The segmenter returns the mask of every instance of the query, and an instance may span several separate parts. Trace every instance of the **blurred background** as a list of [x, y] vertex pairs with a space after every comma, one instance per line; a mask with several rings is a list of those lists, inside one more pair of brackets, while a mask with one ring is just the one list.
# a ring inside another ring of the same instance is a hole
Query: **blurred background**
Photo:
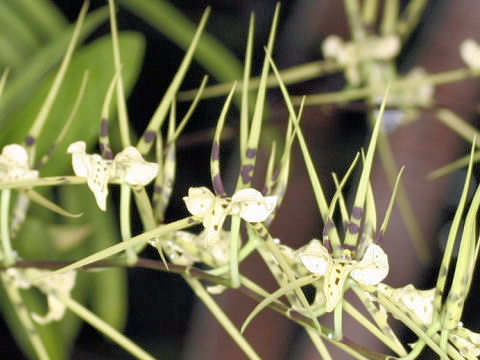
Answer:
[[[470, 145], [434, 118], [432, 110], [425, 110], [417, 120], [394, 131], [389, 136], [397, 164], [406, 166], [403, 181], [431, 256], [429, 263], [421, 264], [415, 254], [402, 220], [396, 209], [382, 244], [390, 258], [390, 273], [386, 281], [394, 287], [411, 283], [422, 290], [433, 286], [441, 256], [442, 246], [460, 194], [465, 172], [460, 171], [429, 183], [424, 179], [429, 172], [466, 154]], [[246, 358], [203, 306], [179, 276], [141, 269], [129, 269], [126, 273], [128, 299], [123, 299], [127, 290], [120, 285], [109, 295], [105, 289], [101, 295], [113, 297], [110, 301], [121, 310], [117, 324], [125, 324], [125, 334], [160, 359], [242, 359]], [[175, 73], [184, 53], [175, 41], [126, 0], [118, 1], [118, 26], [120, 30], [139, 34], [128, 89], [128, 108], [130, 120], [139, 135], [144, 129]], [[238, 62], [228, 62], [233, 68], [215, 74], [197, 61], [193, 62], [182, 86], [183, 90], [197, 88], [204, 74], [211, 74], [209, 84], [237, 78], [243, 58], [250, 13], [255, 12], [255, 47], [252, 73], [256, 76], [260, 72], [275, 2], [219, 0], [183, 1], [168, 1], [193, 24], [197, 24], [205, 8], [212, 7], [206, 31], [227, 48]], [[458, 51], [459, 43], [469, 36], [480, 40], [480, 2], [473, 0], [429, 0], [418, 26], [402, 51], [397, 64], [403, 74], [415, 66], [421, 66], [430, 73], [463, 67]], [[329, 173], [343, 174], [354, 155], [368, 141], [369, 129], [366, 119], [367, 106], [360, 100], [340, 105], [311, 106], [305, 109], [302, 125], [325, 190], [331, 194], [334, 186]], [[281, 69], [320, 59], [320, 43], [329, 34], [338, 34], [345, 39], [350, 38], [342, 1], [289, 0], [282, 3], [274, 57]], [[224, 100], [223, 96], [201, 102], [178, 144], [177, 177], [172, 200], [167, 212], [166, 222], [188, 215], [181, 198], [190, 186], [210, 186], [209, 168], [210, 138]], [[299, 149], [294, 144], [291, 178], [284, 203], [272, 225], [272, 233], [281, 236], [282, 242], [296, 248], [321, 234], [323, 228]], [[314, 359], [318, 358], [301, 329], [272, 311], [263, 311], [247, 330], [246, 336], [263, 359]], [[434, 107], [448, 107], [477, 126], [479, 81], [474, 79], [437, 87]], [[129, 355], [85, 324], [72, 344], [69, 359], [130, 359]], [[226, 138], [222, 144], [222, 163], [227, 189], [232, 189], [237, 175], [237, 139], [238, 111], [233, 108], [227, 120]], [[265, 146], [270, 144], [268, 133], [284, 129], [288, 116], [279, 91], [274, 89], [268, 92], [268, 110]], [[243, 295], [230, 290], [219, 296], [219, 302], [235, 323], [240, 324], [256, 304]], [[290, 86], [291, 93], [299, 95], [341, 90], [345, 85], [343, 74], [337, 74]], [[379, 161], [371, 175], [379, 214], [382, 219], [391, 191]], [[65, 27], [76, 20], [82, 1], [43, 1], [53, 5], [55, 20]], [[274, 281], [258, 258], [253, 256], [241, 266], [242, 272], [255, 278], [269, 290], [275, 289]], [[1, 335], [0, 359], [24, 359], [4, 322], [0, 322]], [[345, 335], [358, 343], [383, 351], [382, 347], [347, 318]], [[479, 291], [479, 283], [475, 281], [464, 315], [464, 324], [474, 331], [480, 327], [473, 300]], [[94, 43], [109, 33], [108, 20], [98, 24], [85, 38], [83, 47]], [[96, 290], [88, 284], [95, 274], [84, 278], [85, 303], [95, 302], [88, 294]], [[12, 82], [16, 75], [16, 59], [0, 64], [0, 71], [7, 64], [12, 68]], [[91, 1], [90, 13], [106, 5], [106, 1]], [[73, 131], [94, 133], [96, 128], [90, 125]], [[52, 36], [39, 39], [40, 45], [45, 46], [56, 38]], [[158, 259], [154, 251], [147, 249], [142, 256]], [[91, 117], [100, 116], [100, 109], [91, 105]], [[347, 355], [334, 351], [334, 359], [349, 359]], [[9, 8], [9, 0], [0, 0], [0, 10]], [[189, 103], [179, 103], [178, 113], [186, 111]], [[10, 118], [20, 117], [21, 111], [13, 109], [9, 114]], [[114, 73], [108, 65], [96, 71]], [[112, 189], [112, 207], [119, 195]], [[405, 338], [411, 343], [413, 336], [405, 331]], [[90, 86], [94, 86], [97, 78], [90, 76]], [[0, 37], [0, 48], [9, 42]], [[27, 61], [19, 49], [19, 61]], [[5, 141], [16, 136], [5, 135], [1, 140]], [[120, 284], [125, 273], [116, 277]], [[140, 231], [140, 224], [136, 224], [134, 232]], [[0, 24], [0, 34], [7, 30]], [[43, 74], [37, 81], [41, 81], [49, 74]], [[258, 166], [266, 163], [264, 155]], [[55, 194], [62, 199], [69, 194]], [[404, 8], [409, 1], [401, 1]]]

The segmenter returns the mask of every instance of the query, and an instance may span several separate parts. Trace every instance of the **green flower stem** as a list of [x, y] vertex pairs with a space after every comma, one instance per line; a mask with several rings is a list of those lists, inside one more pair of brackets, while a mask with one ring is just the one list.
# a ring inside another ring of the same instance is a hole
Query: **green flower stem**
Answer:
[[241, 219], [239, 215], [231, 215], [231, 228], [230, 235], [231, 233], [230, 250], [230, 260], [229, 262], [230, 268], [231, 284], [233, 288], [238, 288], [240, 285], [239, 267], [238, 252], [238, 248], [240, 233], [240, 229]]
[[19, 320], [22, 325], [26, 335], [36, 354], [40, 360], [49, 360], [50, 357], [30, 316], [30, 315], [24, 304], [22, 297], [18, 289], [10, 278], [2, 271], [0, 274], [0, 278], [10, 302]]
[[334, 310], [334, 325], [335, 339], [340, 341], [343, 337], [343, 301], [340, 301], [337, 305]]
[[[131, 228], [130, 218], [131, 208], [131, 190], [128, 185], [122, 184], [120, 191], [120, 220], [121, 236], [123, 241], [127, 241], [132, 237]], [[125, 250], [127, 263], [128, 265], [132, 265], [136, 263], [138, 259], [138, 257], [134, 249], [130, 247]]]
[[[410, 353], [402, 358], [404, 360], [413, 360], [417, 358], [418, 357], [425, 346], [425, 341], [421, 339], [419, 339], [415, 344], [412, 349]], [[437, 322], [434, 326], [432, 326], [426, 331], [426, 335], [432, 338], [435, 334], [440, 328], [440, 323]]]
[[[87, 180], [85, 178], [74, 176], [56, 176], [54, 177], [46, 177], [34, 179], [19, 180], [14, 182], [6, 182], [0, 184], [0, 189], [13, 189], [11, 188], [19, 189], [31, 187], [42, 186], [65, 185], [81, 184], [85, 184]], [[115, 181], [111, 183], [116, 183]]]
[[[295, 276], [292, 269], [290, 268], [283, 255], [276, 245], [266, 228], [261, 224], [255, 224], [261, 226], [263, 231], [267, 237], [265, 241], [266, 247], [278, 262], [286, 277], [286, 279], [282, 276], [277, 278], [281, 286], [287, 285], [287, 283], [295, 280]], [[316, 318], [312, 318], [316, 330], [305, 328], [308, 335], [322, 358], [326, 360], [332, 360], [331, 355], [319, 335], [322, 334], [321, 327]], [[302, 306], [307, 309], [309, 308], [309, 304], [304, 294], [301, 289], [297, 289], [295, 293]], [[259, 237], [262, 237], [254, 226], [250, 225]]]
[[[480, 72], [465, 68], [458, 69], [434, 74], [427, 75], [421, 78], [405, 79], [398, 80], [391, 83], [391, 91], [404, 90], [412, 89], [418, 87], [428, 84], [436, 86], [480, 76]], [[384, 93], [388, 84], [380, 85], [369, 86], [347, 90], [314, 95], [307, 95], [305, 99], [305, 105], [318, 105], [336, 103], [340, 103], [363, 99], [380, 94]], [[293, 104], [300, 104], [302, 100], [303, 96], [292, 97]]]
[[242, 349], [249, 359], [255, 359], [262, 360], [255, 351], [234, 325], [229, 318], [205, 289], [198, 280], [184, 276], [185, 281], [187, 282], [195, 293], [210, 311], [216, 319], [223, 327], [241, 349]]
[[406, 41], [416, 27], [420, 19], [428, 0], [411, 0], [408, 4], [403, 12], [397, 22], [397, 27], [396, 32], [401, 36], [404, 41]]
[[0, 220], [0, 232], [3, 254], [3, 263], [7, 266], [12, 264], [15, 262], [14, 255], [11, 245], [9, 230], [9, 210], [11, 191], [10, 189], [2, 189], [1, 192]]
[[[448, 340], [449, 330], [447, 329], [443, 329], [441, 330], [440, 341], [440, 347], [443, 351], [447, 352]], [[448, 357], [444, 357], [446, 358], [442, 358], [442, 360], [448, 360]]]
[[407, 354], [404, 348], [392, 340], [381, 331], [352, 305], [348, 301], [344, 299], [343, 302], [343, 306], [345, 311], [360, 324], [393, 351], [400, 356], [406, 356]]
[[[287, 68], [280, 71], [283, 80], [286, 85], [294, 84], [320, 77], [320, 76], [335, 73], [343, 70], [344, 66], [328, 60], [315, 61]], [[202, 99], [214, 98], [226, 95], [231, 89], [234, 83], [235, 82], [229, 82], [210, 86], [206, 88], [202, 95]], [[198, 90], [197, 88], [179, 93], [179, 101], [188, 101], [193, 99]], [[279, 86], [278, 80], [274, 74], [267, 76], [266, 88], [273, 88]], [[260, 81], [260, 77], [250, 78], [248, 82], [248, 90], [253, 90], [258, 88]], [[243, 89], [245, 81], [236, 80], [237, 86], [234, 92], [245, 91]]]
[[[230, 280], [222, 277], [215, 276], [194, 267], [169, 264], [168, 269], [162, 261], [140, 258], [134, 267], [156, 270], [173, 273], [230, 287]], [[311, 317], [305, 315], [287, 306], [278, 299], [268, 305], [268, 307], [305, 328], [315, 331], [315, 324]], [[333, 330], [323, 327], [323, 333], [320, 335], [331, 341], [334, 345], [355, 356], [356, 352], [366, 354], [369, 359], [384, 360], [387, 356], [374, 351], [368, 350], [362, 347], [345, 337], [341, 341], [337, 341], [327, 338], [327, 334], [333, 333]], [[255, 301], [260, 302], [270, 294], [252, 281], [241, 275], [241, 282], [243, 285], [238, 290]], [[18, 260], [12, 267], [27, 268], [57, 269], [66, 266], [70, 265], [74, 262], [64, 261], [40, 261]], [[127, 265], [124, 259], [117, 259], [113, 260], [104, 260], [95, 262], [82, 266], [81, 269], [93, 269], [111, 267], [124, 267]]]
[[[397, 183], [398, 168], [387, 136], [380, 131], [378, 139], [378, 150], [383, 168], [390, 186], [393, 190], [397, 185], [397, 192], [396, 203], [403, 221], [406, 225], [405, 227], [410, 238], [416, 254], [423, 265], [429, 264], [431, 259], [430, 251], [424, 238], [419, 224], [413, 210], [406, 190], [401, 181]], [[372, 127], [375, 120], [371, 111], [369, 117]]]
[[123, 147], [127, 147], [131, 145], [129, 133], [128, 119], [127, 108], [125, 98], [125, 93], [121, 71], [121, 62], [118, 35], [117, 21], [116, 18], [114, 0], [109, 0], [110, 22], [110, 27], [113, 46], [113, 52], [115, 71], [119, 75], [116, 81], [117, 108], [118, 112], [119, 125], [121, 142]]
[[[387, 311], [391, 313], [405, 325], [409, 328], [422, 340], [434, 351], [440, 356], [446, 356], [446, 353], [435, 343], [431, 337], [433, 334], [429, 336], [423, 330], [402, 311], [393, 303], [387, 298], [380, 293], [377, 298], [378, 302], [383, 306], [384, 306]], [[439, 328], [440, 328], [438, 324], [437, 332]], [[405, 359], [409, 359], [408, 355]]]
[[163, 236], [172, 232], [184, 229], [197, 224], [201, 222], [193, 217], [188, 217], [168, 224], [162, 225], [157, 228], [147, 231], [128, 240], [114, 245], [79, 260], [38, 279], [39, 279], [56, 275], [80, 268], [119, 253], [128, 248], [147, 243], [151, 240], [159, 236]]
[[127, 337], [108, 324], [99, 317], [70, 297], [59, 293], [55, 295], [67, 308], [93, 327], [122, 347], [131, 354], [137, 358], [143, 360], [156, 360], [151, 355], [137, 345]]

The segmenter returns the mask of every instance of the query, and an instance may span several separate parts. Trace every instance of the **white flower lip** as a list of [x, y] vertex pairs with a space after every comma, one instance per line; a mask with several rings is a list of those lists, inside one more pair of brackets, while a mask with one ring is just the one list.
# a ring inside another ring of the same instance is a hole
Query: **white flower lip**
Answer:
[[115, 179], [119, 179], [123, 182], [133, 186], [139, 185], [144, 186], [151, 182], [158, 173], [159, 169], [158, 164], [145, 161], [139, 151], [133, 147], [128, 147], [116, 155], [113, 160], [108, 160], [103, 158], [98, 154], [86, 154], [86, 143], [82, 141], [73, 142], [66, 151], [72, 155], [72, 167], [76, 175], [87, 179], [87, 185], [94, 194], [97, 204], [101, 210], [106, 211], [106, 200], [108, 193], [108, 182]]
[[371, 244], [367, 249], [361, 261], [354, 260], [349, 258], [349, 250], [344, 250], [345, 255], [345, 259], [332, 258], [332, 256], [319, 240], [313, 239], [300, 255], [300, 259], [306, 268], [312, 273], [324, 276], [324, 294], [326, 298], [326, 311], [329, 312], [333, 310], [341, 299], [343, 295], [343, 285], [347, 278], [349, 276], [364, 285], [373, 285], [377, 284], [387, 276], [389, 269], [388, 258], [384, 251], [377, 245]]
[[188, 196], [183, 197], [187, 209], [192, 215], [202, 217], [206, 233], [207, 243], [216, 242], [220, 231], [227, 216], [237, 214], [243, 219], [248, 222], [262, 222], [274, 211], [277, 201], [277, 196], [269, 196], [265, 197], [257, 190], [250, 188], [239, 190], [233, 195], [231, 199], [227, 198], [217, 197], [207, 187], [191, 187], [188, 192]]
[[33, 179], [38, 178], [38, 170], [30, 170], [28, 162], [28, 154], [24, 147], [18, 144], [10, 144], [3, 147], [2, 152], [0, 155], [0, 182], [7, 182], [25, 179]]

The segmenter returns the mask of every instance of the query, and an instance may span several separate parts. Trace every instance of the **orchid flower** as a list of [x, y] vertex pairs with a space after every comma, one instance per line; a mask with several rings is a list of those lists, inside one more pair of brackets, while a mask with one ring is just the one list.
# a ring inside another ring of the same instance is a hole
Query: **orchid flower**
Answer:
[[[7, 275], [12, 278], [16, 286], [23, 289], [29, 289], [32, 285], [38, 289], [47, 296], [48, 310], [46, 314], [42, 316], [36, 313], [31, 314], [34, 321], [40, 324], [46, 324], [55, 321], [60, 321], [63, 317], [65, 313], [66, 307], [64, 303], [58, 299], [58, 295], [61, 295], [69, 297], [72, 290], [75, 285], [76, 272], [72, 271], [61, 274], [48, 277], [43, 277], [52, 272], [48, 270], [41, 270], [33, 268], [22, 269], [8, 268], [6, 271]], [[42, 279], [32, 282], [32, 279], [37, 279], [40, 278]]]
[[377, 284], [387, 276], [389, 270], [388, 259], [384, 251], [378, 245], [374, 244], [369, 245], [360, 261], [353, 259], [351, 251], [347, 249], [343, 250], [340, 258], [333, 258], [325, 246], [317, 239], [313, 239], [307, 247], [300, 253], [300, 258], [305, 267], [312, 273], [324, 276], [323, 291], [326, 299], [325, 308], [325, 312], [331, 312], [342, 299], [344, 283], [349, 276], [361, 284], [369, 286]]
[[133, 147], [127, 147], [121, 152], [117, 154], [113, 160], [104, 159], [98, 154], [86, 154], [86, 143], [82, 141], [77, 141], [68, 147], [67, 152], [72, 154], [72, 165], [75, 174], [80, 177], [86, 178], [88, 186], [94, 194], [97, 204], [101, 210], [106, 211], [106, 200], [108, 193], [108, 182], [114, 180], [119, 180], [130, 185], [136, 185], [145, 186], [154, 179], [158, 172], [158, 164], [145, 161], [139, 151]]
[[2, 152], [0, 155], [0, 182], [9, 182], [24, 179], [34, 179], [38, 177], [38, 170], [30, 170], [28, 163], [28, 153], [21, 145], [15, 144], [11, 144], [3, 147]]
[[[378, 285], [378, 291], [398, 305], [400, 309], [407, 313], [409, 317], [413, 319], [419, 325], [426, 329], [432, 325], [433, 321], [435, 289], [422, 290], [416, 289], [411, 283], [401, 288], [393, 288], [382, 283]], [[460, 321], [455, 329], [450, 330], [449, 339], [457, 348], [461, 354], [469, 359], [477, 358], [480, 354], [480, 334], [465, 328]]]
[[227, 198], [216, 196], [206, 187], [191, 187], [188, 192], [188, 196], [183, 198], [188, 210], [191, 214], [202, 218], [205, 229], [205, 239], [207, 244], [218, 241], [220, 232], [223, 226], [225, 220], [228, 215], [238, 215], [247, 222], [261, 222], [265, 220], [275, 208], [277, 201], [277, 196], [269, 196], [265, 197], [257, 190], [250, 188], [243, 189], [236, 192], [231, 198]]
[[466, 39], [461, 43], [460, 48], [460, 55], [462, 59], [469, 68], [473, 70], [480, 70], [480, 45], [475, 40], [471, 39]]
[[[201, 262], [211, 267], [217, 267], [228, 263], [230, 256], [229, 248], [230, 246], [230, 232], [221, 229], [219, 233], [218, 241], [209, 243], [205, 240], [206, 234], [206, 230], [197, 235], [186, 231], [177, 231], [167, 240], [162, 242], [162, 246], [169, 255], [170, 261], [177, 265], [189, 266], [197, 262]], [[155, 242], [151, 243], [156, 246]]]
[[322, 42], [322, 51], [324, 56], [335, 61], [339, 64], [345, 66], [345, 77], [351, 85], [357, 86], [361, 81], [358, 64], [366, 60], [377, 60], [384, 61], [392, 59], [400, 50], [400, 41], [397, 36], [391, 35], [382, 37], [372, 36], [361, 42], [346, 42], [338, 36], [334, 35], [330, 35]]

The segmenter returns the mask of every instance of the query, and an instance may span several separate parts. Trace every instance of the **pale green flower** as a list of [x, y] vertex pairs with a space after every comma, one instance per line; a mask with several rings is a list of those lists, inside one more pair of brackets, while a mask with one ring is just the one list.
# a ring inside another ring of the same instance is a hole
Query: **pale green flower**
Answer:
[[106, 211], [106, 200], [108, 193], [108, 185], [109, 181], [118, 180], [129, 185], [135, 186], [136, 185], [144, 186], [151, 182], [157, 174], [159, 169], [158, 164], [145, 161], [139, 151], [133, 147], [128, 147], [116, 155], [113, 160], [105, 159], [98, 154], [86, 154], [86, 143], [82, 141], [77, 141], [68, 147], [67, 152], [72, 154], [72, 167], [76, 175], [87, 179], [87, 185], [94, 194], [97, 204], [101, 210]]
[[389, 269], [388, 259], [386, 254], [378, 245], [370, 244], [366, 250], [364, 256], [360, 261], [353, 259], [350, 250], [344, 249], [340, 258], [333, 258], [325, 246], [317, 239], [313, 239], [307, 247], [301, 252], [300, 258], [306, 268], [312, 273], [324, 276], [323, 287], [323, 292], [326, 298], [325, 309], [326, 312], [331, 312], [342, 299], [344, 283], [349, 276], [361, 284], [366, 285], [376, 285], [387, 276]]
[[274, 211], [277, 201], [277, 196], [269, 196], [265, 197], [257, 190], [250, 188], [243, 189], [236, 192], [231, 198], [227, 198], [216, 196], [206, 187], [191, 187], [188, 192], [188, 196], [183, 198], [188, 210], [191, 214], [202, 218], [206, 233], [206, 243], [216, 242], [219, 236], [219, 232], [222, 228], [225, 220], [228, 215], [238, 215], [247, 222], [263, 222]]
[[24, 179], [34, 179], [38, 177], [38, 170], [30, 170], [28, 159], [28, 153], [21, 145], [15, 144], [11, 144], [3, 147], [2, 152], [0, 155], [0, 182], [9, 182]]

